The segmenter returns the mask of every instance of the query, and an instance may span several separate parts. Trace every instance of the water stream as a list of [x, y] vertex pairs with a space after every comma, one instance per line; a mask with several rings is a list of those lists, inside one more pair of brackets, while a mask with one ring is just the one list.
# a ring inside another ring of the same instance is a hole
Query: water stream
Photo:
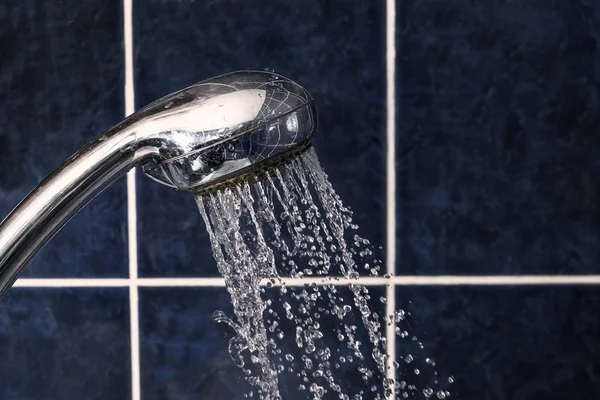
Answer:
[[[399, 362], [409, 364], [419, 357], [420, 342], [403, 328], [406, 311], [398, 310], [392, 315], [385, 315], [385, 294], [379, 286], [369, 288], [354, 281], [362, 277], [387, 277], [377, 255], [381, 252], [357, 234], [358, 226], [353, 222], [352, 213], [337, 195], [320, 165], [316, 153], [311, 149], [265, 179], [253, 184], [243, 183], [204, 197], [198, 196], [196, 200], [210, 236], [212, 250], [231, 297], [235, 316], [228, 316], [222, 311], [216, 311], [213, 316], [215, 320], [229, 325], [235, 333], [229, 344], [229, 353], [256, 391], [246, 395], [267, 400], [281, 399], [282, 387], [305, 392], [309, 399], [389, 399], [393, 387], [398, 398], [448, 398], [451, 394], [439, 384], [433, 361], [428, 358], [425, 364], [429, 371], [412, 369], [409, 376], [400, 376], [393, 380], [386, 378], [386, 324], [395, 324], [395, 333], [403, 340], [410, 340], [414, 345], [411, 354], [404, 354]], [[286, 286], [283, 278], [311, 278], [312, 284]], [[420, 386], [410, 382], [411, 377], [420, 377], [420, 383], [427, 376], [426, 384]]]

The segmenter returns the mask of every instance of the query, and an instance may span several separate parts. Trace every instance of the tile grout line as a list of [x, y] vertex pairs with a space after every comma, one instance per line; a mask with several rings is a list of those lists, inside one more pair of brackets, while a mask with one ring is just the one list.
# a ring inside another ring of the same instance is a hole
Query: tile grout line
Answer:
[[478, 275], [447, 275], [443, 276], [399, 276], [393, 277], [394, 284], [398, 286], [505, 286], [523, 286], [556, 285], [596, 285], [600, 284], [600, 275], [498, 275], [494, 276]]
[[[552, 285], [556, 286], [573, 285], [600, 285], [600, 275], [557, 275], [553, 276], [529, 275], [519, 276], [398, 276], [390, 278], [378, 277], [365, 277], [351, 280], [343, 277], [326, 279], [322, 278], [282, 278], [283, 283], [288, 286], [301, 286], [313, 284], [320, 286], [325, 285], [341, 286], [351, 284], [370, 286], [380, 286], [392, 284], [396, 286], [531, 286]], [[130, 285], [130, 278], [21, 278], [15, 283], [14, 288], [30, 288], [91, 287], [126, 287]], [[226, 287], [223, 278], [209, 278], [189, 277], [187, 278], [137, 278], [135, 286], [142, 287]], [[268, 287], [269, 282], [265, 280], [261, 284]], [[278, 281], [271, 286], [282, 286]]]
[[[363, 277], [351, 280], [345, 277], [333, 278], [312, 277], [294, 278], [281, 278], [283, 283], [288, 286], [295, 287], [314, 284], [319, 286], [326, 285], [342, 286], [350, 284], [369, 286], [381, 286], [385, 285], [404, 286], [539, 286], [550, 285], [554, 286], [577, 285], [600, 285], [600, 275], [525, 275], [475, 276], [455, 276], [451, 275], [437, 276], [418, 276], [395, 276], [390, 278], [380, 277]], [[131, 287], [132, 278], [21, 278], [14, 283], [14, 288], [50, 288], [73, 287]], [[135, 287], [226, 287], [223, 278], [212, 278], [189, 277], [185, 278], [135, 278]], [[270, 283], [266, 280], [260, 283], [264, 286], [281, 286], [280, 282]]]
[[[396, 54], [395, 31], [395, 21], [396, 17], [395, 0], [387, 0], [386, 5], [386, 124], [386, 141], [387, 145], [386, 154], [386, 243], [387, 250], [386, 257], [387, 273], [391, 276], [395, 274], [396, 258], [396, 183], [395, 154], [395, 64]], [[395, 320], [394, 316], [396, 304], [395, 297], [395, 285], [387, 284], [386, 289], [386, 314], [389, 320], [386, 326], [386, 377], [390, 390], [386, 397], [390, 399], [395, 399], [395, 387], [393, 383], [395, 379]]]
[[[139, 314], [138, 267], [137, 215], [136, 188], [136, 167], [127, 173], [127, 196], [129, 275], [128, 281], [130, 306], [130, 340], [131, 362], [131, 400], [141, 400], [140, 363]], [[125, 78], [124, 86], [125, 98], [125, 117], [133, 114], [135, 110], [135, 93], [133, 71], [133, 0], [123, 0], [123, 7]]]

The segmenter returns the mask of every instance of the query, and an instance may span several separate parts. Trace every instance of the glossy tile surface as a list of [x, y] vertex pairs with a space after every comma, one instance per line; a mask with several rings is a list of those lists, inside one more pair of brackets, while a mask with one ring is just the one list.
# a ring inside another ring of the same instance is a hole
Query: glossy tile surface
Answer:
[[597, 273], [600, 260], [600, 210], [598, 206], [600, 167], [597, 157], [600, 141], [596, 132], [600, 117], [600, 68], [598, 64], [600, 33], [600, 8], [595, 1], [488, 1], [462, 0], [449, 2], [427, 0], [423, 1], [398, 1], [397, 49], [398, 117], [397, 127], [398, 225], [398, 274], [512, 274]]
[[[573, 399], [596, 398], [599, 394], [597, 372], [600, 367], [599, 357], [600, 349], [597, 342], [598, 320], [592, 310], [598, 307], [600, 300], [600, 291], [597, 287], [542, 286], [538, 287], [400, 287], [396, 290], [398, 307], [412, 314], [399, 326], [406, 327], [424, 343], [424, 357], [430, 357], [436, 363], [435, 368], [419, 359], [410, 365], [402, 363], [402, 378], [413, 379], [412, 365], [419, 363], [428, 367], [429, 375], [434, 371], [438, 373], [438, 384], [432, 379], [426, 380], [431, 388], [449, 390], [452, 398], [469, 399]], [[411, 351], [406, 348], [408, 338], [397, 341], [399, 361]], [[452, 378], [454, 383], [448, 384], [448, 378]]]
[[68, 288], [52, 289], [35, 289], [13, 288], [0, 304], [0, 394], [2, 400], [44, 399], [61, 400], [84, 399], [131, 399], [129, 317], [127, 289], [72, 289]]
[[[0, 67], [0, 181], [0, 220], [4, 218], [37, 184], [86, 143], [123, 118], [123, 81], [121, 3], [117, 1], [108, 2], [94, 1], [80, 2], [71, 0], [58, 2], [11, 0], [0, 5], [0, 48], [2, 52]], [[92, 202], [68, 223], [62, 231], [42, 250], [24, 276], [40, 277], [91, 277], [124, 276], [127, 272], [126, 198], [125, 181], [121, 179]]]
[[[262, 1], [187, 2], [169, 2], [154, 0], [136, 4], [134, 14], [136, 53], [136, 81], [138, 106], [144, 105], [166, 94], [201, 80], [233, 70], [270, 68], [300, 83], [315, 97], [320, 117], [320, 128], [314, 143], [322, 163], [334, 186], [344, 201], [356, 211], [356, 222], [362, 226], [363, 234], [377, 244], [383, 244], [384, 215], [385, 79], [385, 45], [384, 2], [315, 1], [291, 2], [284, 0], [271, 1], [267, 8]], [[217, 275], [202, 222], [190, 197], [139, 177], [139, 206], [140, 242], [139, 254], [141, 274], [148, 276], [162, 276]]]
[[244, 381], [240, 371], [232, 362], [228, 352], [228, 341], [232, 334], [226, 324], [218, 324], [212, 320], [212, 313], [218, 309], [232, 316], [232, 310], [229, 295], [224, 288], [142, 288], [140, 292], [140, 342], [142, 399], [147, 400], [188, 399], [198, 398], [205, 399], [224, 399], [243, 398], [243, 392], [250, 388]]
[[[229, 340], [234, 334], [234, 330], [224, 323], [213, 322], [212, 316], [215, 310], [221, 310], [236, 322], [228, 293], [224, 288], [143, 288], [140, 293], [140, 307], [142, 399], [204, 399], [225, 400], [242, 399], [252, 388], [243, 378], [242, 371], [233, 362], [228, 351]], [[324, 339], [316, 341], [317, 347], [312, 357], [322, 349], [330, 348], [332, 369], [344, 391], [357, 393], [362, 390], [370, 394], [370, 386], [379, 382], [377, 373], [372, 381], [364, 383], [355, 366], [347, 367], [338, 358], [354, 354], [338, 341], [336, 330], [341, 327], [336, 316], [325, 314], [325, 309], [330, 310], [325, 291], [310, 312], [319, 312], [320, 331], [324, 333]], [[266, 326], [272, 326], [274, 321], [279, 321], [279, 329], [268, 333], [269, 337], [275, 339], [282, 352], [280, 356], [272, 355], [272, 361], [287, 367], [292, 366], [297, 373], [301, 370], [303, 350], [296, 345], [296, 325], [286, 318], [285, 303], [289, 302], [295, 314], [300, 303], [292, 298], [292, 292], [299, 293], [304, 288], [288, 288], [287, 295], [281, 295], [278, 288], [268, 289], [262, 296], [273, 301], [269, 308], [279, 315], [273, 320], [273, 314], [267, 310], [265, 314]], [[280, 394], [286, 399], [305, 399], [310, 394], [297, 388], [304, 382], [293, 374], [286, 371], [279, 375]], [[356, 340], [360, 340], [367, 359], [366, 367], [377, 370], [368, 353], [369, 339], [358, 312], [351, 312], [343, 320], [348, 326], [357, 325]], [[371, 309], [381, 315], [384, 306], [379, 299], [384, 293], [382, 288], [369, 288]], [[352, 303], [353, 299], [348, 288], [340, 287], [336, 295], [344, 298], [346, 304]], [[289, 354], [294, 358], [291, 362], [284, 357]], [[282, 331], [283, 338], [274, 338]], [[327, 395], [334, 396], [333, 392], [329, 390]], [[336, 363], [341, 364], [339, 368], [333, 367]], [[254, 397], [258, 396], [254, 389]]]

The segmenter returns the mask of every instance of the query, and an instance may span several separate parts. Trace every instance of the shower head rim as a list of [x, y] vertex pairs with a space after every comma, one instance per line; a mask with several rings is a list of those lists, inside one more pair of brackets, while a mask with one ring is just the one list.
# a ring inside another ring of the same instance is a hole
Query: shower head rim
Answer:
[[275, 171], [285, 164], [296, 158], [301, 154], [303, 154], [312, 148], [312, 142], [309, 140], [304, 142], [299, 143], [291, 148], [286, 152], [264, 160], [256, 164], [246, 172], [239, 174], [233, 174], [229, 177], [224, 177], [220, 180], [206, 185], [191, 188], [184, 190], [194, 195], [203, 196], [209, 196], [223, 189], [239, 184], [240, 182], [257, 181], [261, 179], [268, 174]]

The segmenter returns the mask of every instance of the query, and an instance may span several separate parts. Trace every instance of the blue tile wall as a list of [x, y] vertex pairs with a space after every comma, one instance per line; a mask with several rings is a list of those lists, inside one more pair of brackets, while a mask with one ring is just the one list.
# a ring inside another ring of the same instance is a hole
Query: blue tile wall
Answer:
[[[124, 112], [123, 103], [122, 6], [120, 1], [105, 2], [96, 0], [83, 2], [72, 0], [58, 2], [9, 0], [0, 4], [0, 47], [3, 59], [0, 69], [0, 220], [4, 218], [36, 185], [88, 141], [122, 119]], [[126, 195], [124, 180], [119, 180], [84, 209], [43, 249], [24, 276], [41, 277], [92, 277], [123, 276], [127, 274]]]
[[[453, 0], [398, 0], [397, 7], [397, 214], [398, 274], [426, 275], [547, 274], [596, 274], [600, 271], [599, 152], [600, 99], [600, 3], [593, 0]], [[320, 115], [320, 130], [314, 144], [324, 167], [345, 203], [355, 210], [361, 233], [377, 246], [385, 243], [385, 2], [357, 0], [236, 0], [202, 1], [134, 0], [134, 58], [137, 107], [197, 81], [235, 69], [272, 69], [301, 83], [315, 96]], [[397, 306], [408, 313], [401, 326], [409, 335], [396, 341], [399, 379], [418, 387], [449, 390], [453, 399], [600, 399], [597, 307], [600, 303], [599, 286], [495, 286], [397, 287]], [[123, 118], [123, 2], [10, 0], [0, 3], [0, 220], [35, 186], [82, 145]], [[0, 400], [131, 399], [129, 301], [127, 288], [14, 288], [0, 303]], [[230, 297], [224, 288], [139, 288], [142, 400], [197, 399], [242, 399], [250, 388], [228, 355], [229, 327], [211, 320], [216, 308], [232, 315]], [[218, 276], [205, 230], [192, 197], [160, 185], [138, 173], [139, 273], [141, 277]], [[25, 277], [127, 277], [127, 227], [125, 179], [121, 179], [78, 214], [36, 258]], [[292, 375], [280, 381], [285, 400], [304, 399]], [[384, 287], [370, 288], [374, 306], [382, 313]], [[349, 372], [345, 384], [358, 389], [361, 380]], [[416, 359], [406, 364], [407, 353]]]
[[[408, 325], [424, 344], [425, 356], [430, 356], [436, 363], [440, 386], [450, 391], [453, 398], [468, 399], [586, 399], [600, 396], [598, 381], [600, 347], [597, 342], [598, 320], [593, 310], [600, 305], [600, 292], [597, 287], [541, 286], [534, 287], [399, 287], [396, 292], [398, 304], [411, 314], [403, 326]], [[406, 353], [401, 339], [398, 345], [398, 358]], [[448, 385], [448, 378], [454, 378], [454, 383]]]
[[[385, 197], [385, 44], [384, 3], [345, 0], [292, 2], [285, 0], [270, 1], [267, 6], [259, 0], [195, 1], [175, 1], [152, 0], [134, 3], [135, 55], [137, 102], [140, 106], [168, 93], [207, 78], [237, 69], [272, 69], [295, 80], [307, 88], [315, 97], [320, 116], [320, 127], [315, 146], [324, 167], [334, 186], [346, 203], [354, 209], [364, 236], [379, 246], [384, 241]], [[139, 250], [140, 274], [146, 276], [215, 276], [217, 272], [201, 219], [190, 196], [158, 185], [142, 176], [139, 180]]]
[[397, 145], [399, 274], [508, 274], [599, 273], [600, 211], [597, 200], [600, 196], [598, 151], [600, 139], [596, 132], [600, 119], [600, 66], [598, 60], [600, 37], [600, 8], [597, 1], [491, 1], [463, 0], [450, 1], [397, 1], [397, 80], [398, 100]]
[[[140, 292], [140, 311], [142, 400], [195, 399], [228, 400], [243, 399], [252, 388], [243, 378], [241, 370], [233, 363], [228, 352], [228, 343], [234, 332], [228, 325], [212, 321], [212, 315], [215, 310], [222, 310], [235, 321], [229, 295], [224, 288], [142, 288]], [[296, 360], [300, 360], [302, 354], [295, 342], [295, 325], [286, 319], [283, 301], [288, 302], [294, 307], [299, 303], [292, 298], [292, 291], [300, 292], [303, 288], [288, 288], [287, 295], [281, 295], [278, 287], [265, 291], [264, 299], [273, 299], [272, 309], [279, 314], [280, 326], [285, 335], [283, 339], [276, 339], [283, 354], [292, 354]], [[370, 394], [370, 386], [381, 382], [382, 377], [375, 372], [373, 380], [366, 384], [356, 370], [357, 363], [348, 368], [334, 369], [335, 378], [345, 377], [339, 382], [346, 392], [356, 393], [360, 390]], [[320, 330], [326, 335], [321, 343], [331, 350], [331, 360], [338, 362], [340, 356], [347, 356], [352, 353], [337, 341], [335, 330], [340, 328], [337, 318], [328, 318], [322, 313]], [[293, 374], [286, 372], [278, 376], [281, 395], [287, 400], [299, 400], [308, 398], [307, 393], [296, 390], [303, 381]], [[368, 347], [369, 339], [360, 319], [360, 314], [356, 310], [345, 318], [345, 323], [357, 325], [356, 339], [364, 343], [363, 350]], [[371, 310], [383, 315], [385, 305], [378, 300], [386, 293], [383, 288], [369, 288]], [[352, 297], [348, 288], [340, 287], [337, 295], [351, 302]], [[329, 304], [325, 297], [317, 301], [313, 311], [317, 311], [317, 307], [327, 308]], [[376, 372], [376, 366], [367, 354], [366, 366]], [[289, 363], [275, 357], [274, 361], [289, 367]], [[298, 364], [294, 363], [295, 371], [299, 371]]]
[[0, 303], [0, 398], [4, 400], [20, 400], [125, 399], [131, 399], [130, 349], [128, 289], [67, 289], [34, 289], [14, 288]]
[[228, 342], [233, 333], [223, 324], [216, 323], [212, 319], [213, 312], [218, 309], [224, 311], [229, 317], [233, 314], [230, 298], [225, 288], [142, 288], [139, 295], [140, 301], [140, 347], [142, 400], [194, 399], [211, 399], [215, 400], [241, 398], [250, 387], [243, 379], [241, 372], [231, 359], [228, 352]]

